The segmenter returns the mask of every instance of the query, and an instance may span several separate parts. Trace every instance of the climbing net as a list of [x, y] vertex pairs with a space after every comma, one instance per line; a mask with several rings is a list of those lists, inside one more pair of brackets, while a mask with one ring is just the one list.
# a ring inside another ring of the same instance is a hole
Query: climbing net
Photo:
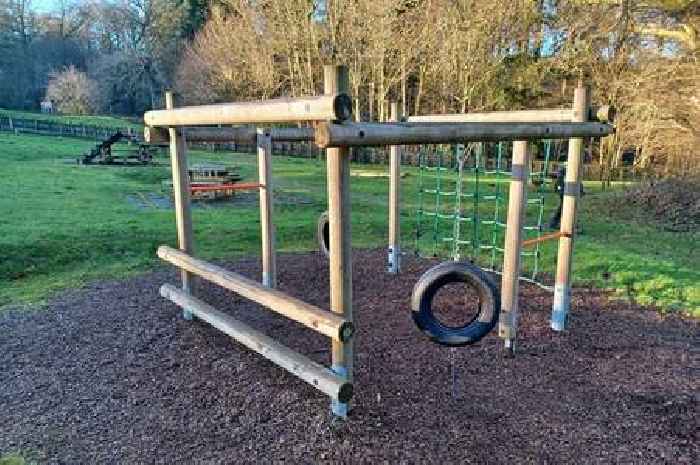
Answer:
[[[502, 268], [512, 152], [512, 144], [501, 142], [446, 146], [423, 146], [418, 154], [418, 202], [415, 221], [415, 250], [418, 255], [457, 260], [469, 260], [490, 271], [499, 273]], [[551, 189], [550, 164], [555, 144], [550, 140], [544, 140], [531, 149], [533, 162], [529, 177], [524, 240], [540, 238], [546, 230], [546, 208], [554, 208], [558, 199], [556, 193]], [[521, 254], [521, 279], [547, 288], [551, 287], [551, 267], [543, 266], [543, 261], [549, 257], [554, 264], [555, 248], [537, 241], [532, 247], [524, 248]]]

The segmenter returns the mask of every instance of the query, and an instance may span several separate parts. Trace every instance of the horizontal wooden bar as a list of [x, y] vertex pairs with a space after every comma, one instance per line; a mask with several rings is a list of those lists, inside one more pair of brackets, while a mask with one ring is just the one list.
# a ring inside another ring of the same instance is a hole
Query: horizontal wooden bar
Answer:
[[235, 184], [191, 184], [191, 192], [206, 192], [228, 190], [234, 191], [235, 190], [250, 190], [257, 189], [264, 186], [260, 184], [256, 183], [239, 183]]
[[347, 94], [341, 93], [332, 95], [295, 98], [286, 98], [267, 100], [184, 107], [168, 110], [157, 110], [145, 112], [144, 121], [147, 126], [174, 127], [225, 124], [232, 124], [290, 122], [327, 120], [344, 121], [352, 117], [352, 101]]
[[342, 402], [347, 402], [351, 399], [353, 392], [353, 387], [351, 383], [307, 357], [292, 350], [264, 334], [252, 328], [246, 324], [218, 310], [198, 299], [169, 284], [164, 284], [160, 289], [161, 295], [229, 336], [249, 349], [257, 353], [306, 382], [327, 395]]
[[157, 253], [160, 258], [184, 270], [197, 275], [205, 279], [262, 305], [281, 315], [298, 322], [310, 328], [335, 340], [346, 341], [353, 336], [353, 327], [352, 323], [331, 312], [323, 310], [277, 290], [264, 287], [260, 284], [243, 276], [202, 260], [193, 257], [181, 251], [168, 246], [159, 246]]
[[587, 122], [583, 123], [418, 123], [347, 123], [339, 124], [328, 122], [320, 122], [316, 128], [316, 144], [321, 147], [404, 145], [442, 144], [489, 141], [548, 139], [563, 139], [595, 136], [600, 137], [613, 133], [613, 127], [607, 124]]
[[541, 242], [547, 241], [548, 240], [557, 239], [561, 237], [571, 237], [571, 235], [567, 233], [557, 232], [552, 232], [554, 233], [547, 234], [534, 238], [523, 241], [522, 245], [525, 247], [531, 246]]
[[[226, 127], [222, 128], [204, 127], [186, 127], [182, 129], [186, 141], [190, 142], [223, 143], [233, 143], [254, 145], [257, 141], [256, 127], [244, 126], [242, 127]], [[294, 128], [288, 128], [270, 128], [269, 131], [273, 142], [314, 142], [314, 129], [310, 127]], [[146, 126], [144, 129], [144, 140], [151, 144], [166, 143], [170, 140], [167, 128]]]
[[[455, 114], [446, 114], [411, 116], [407, 118], [407, 122], [438, 122], [449, 123], [504, 122], [514, 123], [529, 122], [571, 122], [573, 119], [573, 111], [570, 107], [563, 109], [552, 109], [505, 111], [482, 112]], [[615, 108], [609, 105], [604, 105], [596, 107], [591, 107], [588, 117], [590, 121], [605, 123], [606, 122], [613, 122], [615, 114]]]

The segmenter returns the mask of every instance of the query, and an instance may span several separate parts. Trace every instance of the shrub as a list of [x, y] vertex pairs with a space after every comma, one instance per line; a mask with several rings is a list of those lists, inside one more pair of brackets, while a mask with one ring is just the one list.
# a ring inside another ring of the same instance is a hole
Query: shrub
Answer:
[[98, 108], [98, 95], [96, 83], [88, 77], [85, 73], [78, 70], [72, 65], [62, 71], [51, 74], [46, 94], [46, 98], [53, 102], [54, 107], [60, 112], [64, 114], [79, 115], [84, 115], [94, 113]]

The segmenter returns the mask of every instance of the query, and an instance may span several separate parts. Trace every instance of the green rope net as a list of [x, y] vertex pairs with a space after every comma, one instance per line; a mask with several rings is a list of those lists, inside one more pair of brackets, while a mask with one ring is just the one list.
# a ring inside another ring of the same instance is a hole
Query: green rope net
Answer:
[[[424, 146], [418, 154], [418, 206], [416, 214], [415, 250], [418, 254], [457, 260], [469, 260], [489, 270], [500, 272], [503, 260], [504, 244], [512, 152], [512, 144], [500, 142], [447, 146]], [[557, 194], [550, 188], [551, 180], [548, 172], [553, 150], [552, 140], [545, 140], [533, 147], [532, 168], [529, 178], [524, 239], [536, 238], [544, 233], [547, 208], [554, 208], [558, 201]], [[556, 246], [538, 242], [533, 246], [522, 251], [521, 279], [547, 287], [551, 285]], [[547, 266], [543, 266], [544, 258], [552, 258]]]

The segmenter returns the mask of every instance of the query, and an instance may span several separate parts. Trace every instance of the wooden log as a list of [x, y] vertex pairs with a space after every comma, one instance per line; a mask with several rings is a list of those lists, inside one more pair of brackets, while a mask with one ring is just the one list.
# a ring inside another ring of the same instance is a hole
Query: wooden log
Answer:
[[[570, 308], [571, 296], [571, 269], [572, 265], [577, 201], [580, 195], [582, 161], [583, 151], [583, 138], [573, 138], [569, 140], [568, 152], [560, 228], [562, 235], [559, 240], [552, 313], [550, 323], [552, 330], [561, 331], [565, 329], [567, 316]], [[580, 86], [575, 90], [573, 106], [573, 121], [582, 122], [586, 120], [587, 110], [587, 91], [585, 87]]]
[[[205, 127], [189, 127], [181, 128], [188, 142], [219, 143], [255, 144], [257, 139], [256, 127], [243, 126], [241, 127], [215, 128]], [[309, 142], [314, 141], [314, 129], [310, 127], [294, 128], [288, 128], [273, 128], [269, 129], [270, 134], [273, 142]], [[146, 126], [144, 129], [144, 142], [151, 144], [169, 143], [168, 131], [162, 128]]]
[[257, 150], [260, 188], [259, 189], [259, 197], [261, 225], [262, 257], [262, 282], [265, 287], [273, 288], [277, 287], [276, 255], [275, 242], [275, 231], [273, 221], [273, 188], [271, 167], [272, 165], [272, 145], [271, 136], [269, 130], [257, 129]]
[[[390, 177], [389, 196], [389, 238], [388, 261], [388, 272], [394, 274], [399, 273], [401, 256], [400, 247], [400, 174], [401, 152], [400, 146], [392, 145], [390, 148], [390, 154], [389, 173]], [[398, 106], [397, 102], [391, 102], [391, 121], [395, 122], [399, 121]]]
[[328, 122], [320, 122], [316, 128], [316, 144], [321, 148], [353, 146], [411, 145], [434, 144], [444, 144], [491, 141], [549, 139], [593, 136], [600, 137], [610, 134], [613, 130], [612, 126], [601, 123], [435, 123], [351, 123], [339, 124]]
[[336, 93], [331, 95], [295, 98], [285, 98], [269, 100], [186, 107], [170, 110], [158, 110], [146, 112], [144, 116], [144, 121], [147, 126], [195, 126], [202, 125], [287, 122], [326, 120], [344, 121], [352, 117], [352, 102], [347, 93]]
[[[476, 122], [511, 123], [538, 122], [544, 123], [565, 122], [574, 121], [573, 116], [574, 113], [572, 109], [545, 109], [539, 110], [499, 111], [490, 112], [472, 113], [427, 115], [413, 116], [407, 118], [407, 122], [477, 123]], [[615, 115], [615, 108], [610, 105], [602, 105], [597, 107], [591, 107], [588, 113], [588, 120], [603, 123], [613, 123]]]
[[176, 304], [191, 311], [193, 315], [218, 329], [249, 349], [257, 353], [311, 385], [332, 398], [344, 402], [349, 401], [353, 393], [352, 384], [343, 378], [305, 356], [290, 349], [271, 338], [240, 321], [187, 294], [168, 284], [164, 284], [160, 289], [161, 295]]
[[243, 276], [202, 260], [195, 258], [180, 251], [167, 246], [160, 246], [157, 253], [160, 258], [168, 262], [266, 307], [277, 313], [306, 326], [337, 341], [346, 341], [352, 338], [353, 327], [350, 321], [342, 317], [309, 304], [276, 290], [267, 288], [258, 283]]
[[[181, 250], [188, 254], [194, 254], [194, 243], [192, 226], [191, 203], [191, 192], [187, 161], [186, 144], [183, 136], [179, 133], [177, 128], [168, 128], [169, 134], [171, 167], [172, 175], [178, 245]], [[189, 272], [183, 269], [181, 273], [182, 287], [184, 291], [191, 294], [195, 294], [195, 279]], [[173, 109], [175, 104], [172, 92], [165, 92], [166, 108]], [[184, 319], [191, 319], [191, 315], [186, 308], [183, 313]]]
[[[329, 222], [329, 262], [331, 311], [339, 315], [348, 322], [353, 322], [352, 295], [351, 230], [350, 191], [350, 155], [348, 147], [326, 149]], [[332, 371], [352, 382], [353, 376], [353, 341], [344, 342], [333, 340], [332, 345]], [[324, 92], [328, 95], [349, 91], [348, 69], [343, 66], [331, 66], [324, 66]], [[349, 409], [348, 403], [332, 402], [332, 412], [339, 417], [346, 417]]]
[[527, 141], [516, 141], [513, 146], [512, 175], [509, 191], [509, 201], [505, 237], [501, 292], [501, 309], [499, 323], [499, 336], [505, 340], [505, 347], [514, 352], [517, 329], [518, 315], [518, 297], [523, 228], [525, 219], [527, 200], [527, 185], [529, 169], [529, 157]]

